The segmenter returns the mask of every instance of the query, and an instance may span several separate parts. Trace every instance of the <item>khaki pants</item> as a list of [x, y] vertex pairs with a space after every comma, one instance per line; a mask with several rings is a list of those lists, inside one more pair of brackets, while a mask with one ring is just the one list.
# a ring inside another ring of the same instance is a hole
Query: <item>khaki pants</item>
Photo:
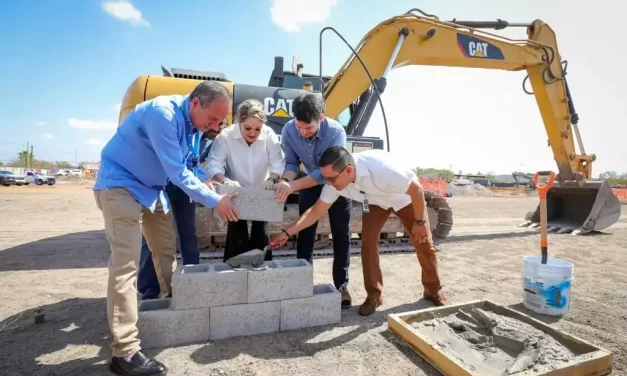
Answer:
[[[376, 298], [382, 297], [383, 280], [379, 260], [379, 244], [380, 234], [389, 215], [393, 213], [398, 216], [406, 231], [411, 235], [411, 229], [415, 221], [415, 217], [411, 203], [397, 212], [391, 209], [387, 210], [375, 205], [369, 205], [369, 213], [362, 214], [362, 242], [361, 257], [364, 281], [364, 286], [369, 297]], [[422, 269], [422, 282], [424, 289], [424, 294], [428, 296], [435, 296], [442, 288], [439, 276], [437, 258], [430, 231], [427, 231], [429, 240], [425, 243], [417, 243], [412, 240], [419, 263]], [[429, 229], [428, 217], [425, 212], [426, 225]]]
[[174, 230], [171, 211], [165, 214], [162, 207], [159, 203], [154, 213], [139, 204], [133, 196], [124, 188], [94, 191], [97, 205], [104, 217], [106, 235], [110, 244], [111, 254], [108, 266], [109, 273], [107, 295], [107, 315], [112, 337], [112, 350], [113, 356], [119, 357], [136, 352], [141, 348], [137, 330], [138, 308], [136, 282], [141, 246], [141, 236], [143, 232], [150, 250], [163, 296], [171, 294], [171, 281], [173, 272], [176, 267], [176, 234]]

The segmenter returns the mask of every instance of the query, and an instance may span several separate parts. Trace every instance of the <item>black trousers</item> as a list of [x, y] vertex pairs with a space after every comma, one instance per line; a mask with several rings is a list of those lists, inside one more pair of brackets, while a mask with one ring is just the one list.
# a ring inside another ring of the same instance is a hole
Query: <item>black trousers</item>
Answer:
[[[264, 250], [262, 249], [269, 244], [269, 239], [268, 222], [252, 221], [250, 237], [246, 220], [240, 220], [235, 222], [228, 221], [227, 232], [223, 262], [230, 258], [254, 249]], [[265, 257], [266, 261], [272, 261], [272, 253], [269, 249]]]
[[[334, 255], [332, 269], [334, 284], [336, 288], [345, 287], [348, 285], [349, 276], [350, 252], [350, 216], [352, 204], [351, 200], [344, 197], [340, 196], [329, 209], [328, 212], [331, 230]], [[297, 258], [305, 259], [313, 265], [313, 255], [316, 232], [318, 221], [311, 226], [300, 231], [297, 236]], [[322, 192], [323, 184], [299, 191], [299, 213], [301, 215], [315, 204]]]

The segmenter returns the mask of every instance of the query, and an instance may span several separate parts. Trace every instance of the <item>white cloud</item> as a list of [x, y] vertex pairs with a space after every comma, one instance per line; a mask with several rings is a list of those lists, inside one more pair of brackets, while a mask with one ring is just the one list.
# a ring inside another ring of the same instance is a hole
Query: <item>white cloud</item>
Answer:
[[149, 22], [143, 18], [142, 13], [129, 2], [124, 0], [120, 0], [116, 1], [104, 1], [102, 4], [102, 9], [107, 13], [117, 19], [128, 22], [136, 26], [150, 26]]
[[39, 127], [46, 126], [47, 124], [47, 122], [41, 121], [38, 121], [34, 122], [34, 125]]
[[88, 140], [84, 143], [91, 145], [99, 146], [103, 146], [105, 145], [105, 141], [101, 139], [100, 139], [93, 138]]
[[49, 134], [43, 134], [42, 137], [49, 140], [53, 140], [54, 136], [53, 138], [53, 135]]
[[299, 32], [302, 26], [307, 24], [320, 23], [326, 21], [330, 15], [331, 8], [337, 4], [337, 0], [272, 0], [272, 5], [271, 10], [272, 21], [288, 32]]
[[121, 108], [121, 103], [118, 103], [118, 104], [111, 106], [111, 110], [115, 112], [119, 112]]
[[70, 127], [78, 129], [98, 130], [113, 129], [117, 128], [117, 123], [112, 121], [97, 121], [93, 120], [70, 118], [67, 123]]

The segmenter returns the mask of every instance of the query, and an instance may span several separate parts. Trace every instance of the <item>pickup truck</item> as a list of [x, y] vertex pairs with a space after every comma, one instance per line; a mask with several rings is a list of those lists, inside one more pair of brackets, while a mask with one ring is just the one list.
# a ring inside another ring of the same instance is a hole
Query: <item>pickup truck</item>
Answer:
[[18, 175], [14, 174], [10, 171], [4, 170], [0, 170], [0, 184], [6, 186], [15, 185], [20, 186], [24, 184], [26, 184], [25, 181], [25, 177], [23, 176]]
[[43, 174], [39, 172], [28, 171], [26, 174], [24, 183], [27, 185], [31, 183], [33, 183], [37, 185], [41, 185], [46, 184], [50, 186], [54, 185], [56, 182], [56, 178], [52, 176], [48, 176]]

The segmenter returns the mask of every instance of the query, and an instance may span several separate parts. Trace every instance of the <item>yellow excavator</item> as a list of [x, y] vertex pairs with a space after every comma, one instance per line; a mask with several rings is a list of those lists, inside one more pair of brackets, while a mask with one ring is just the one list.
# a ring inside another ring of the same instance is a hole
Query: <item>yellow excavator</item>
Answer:
[[[521, 71], [526, 70], [528, 75], [523, 81], [523, 90], [536, 98], [558, 169], [556, 181], [547, 195], [549, 231], [582, 234], [607, 228], [619, 219], [621, 206], [607, 181], [591, 181], [591, 166], [596, 157], [585, 153], [578, 129], [578, 119], [566, 79], [566, 64], [562, 64], [553, 30], [539, 19], [530, 23], [511, 24], [506, 21], [443, 21], [418, 9], [411, 9], [407, 13], [387, 19], [370, 30], [355, 48], [349, 46], [353, 52], [334, 76], [322, 76], [322, 37], [324, 32], [333, 31], [346, 42], [333, 27], [325, 27], [320, 33], [320, 75], [303, 74], [303, 65], [294, 57], [291, 71], [284, 70], [283, 57], [275, 57], [274, 67], [267, 87], [231, 82], [224, 73], [162, 67], [163, 76], [143, 75], [136, 78], [126, 91], [121, 107], [119, 122], [139, 103], [160, 95], [187, 94], [202, 80], [219, 80], [234, 93], [233, 110], [225, 121], [231, 125], [234, 110], [244, 99], [254, 98], [264, 103], [269, 124], [279, 135], [283, 125], [292, 118], [291, 103], [296, 96], [306, 91], [318, 92], [325, 99], [325, 115], [342, 123], [347, 133], [347, 148], [354, 152], [372, 148], [383, 149], [382, 138], [362, 136], [376, 105], [380, 104], [388, 136], [387, 122], [381, 96], [385, 89], [387, 76], [392, 69], [410, 65], [428, 65]], [[220, 258], [226, 232], [226, 224], [210, 209], [197, 206], [197, 230], [200, 248], [210, 251], [209, 258]], [[426, 196], [432, 232], [437, 239], [445, 239], [453, 227], [453, 214], [445, 198], [433, 192], [427, 192]], [[381, 233], [381, 253], [412, 252], [411, 244], [398, 219], [392, 215]], [[317, 255], [332, 255], [329, 239], [330, 229], [326, 214], [318, 224]], [[507, 27], [526, 27], [528, 36], [526, 40], [514, 40], [486, 32], [480, 29], [502, 29]], [[361, 228], [361, 206], [357, 202], [353, 208], [350, 227], [353, 234], [353, 247], [358, 253]], [[286, 204], [284, 224], [298, 218], [297, 195], [291, 195]], [[539, 207], [527, 215], [521, 226], [539, 227]], [[294, 254], [295, 242], [288, 242], [285, 249], [273, 252], [277, 256]], [[279, 232], [283, 223], [270, 223], [270, 232]], [[575, 136], [581, 153], [575, 150]], [[527, 80], [533, 91], [526, 89]]]
[[[387, 75], [393, 69], [410, 65], [446, 66], [520, 71], [526, 70], [527, 76], [523, 81], [523, 89], [527, 94], [535, 96], [558, 169], [557, 182], [547, 193], [548, 230], [560, 233], [583, 234], [608, 228], [620, 218], [621, 205], [606, 180], [592, 181], [592, 163], [597, 156], [586, 154], [578, 127], [578, 117], [566, 78], [567, 62], [562, 62], [557, 46], [556, 35], [549, 25], [540, 20], [511, 24], [504, 20], [490, 21], [443, 21], [418, 9], [412, 9], [402, 15], [385, 20], [370, 30], [362, 39], [350, 57], [328, 83], [324, 91], [327, 116], [334, 117], [357, 101], [366, 103], [358, 105], [348, 127], [350, 134], [360, 136], [377, 103], [381, 104], [380, 95], [385, 89]], [[484, 29], [503, 29], [507, 27], [524, 27], [527, 31], [527, 40], [516, 40], [479, 30]], [[539, 205], [535, 211], [528, 213], [522, 226], [539, 227]], [[320, 40], [326, 30], [336, 30], [328, 26], [321, 31]], [[527, 79], [533, 91], [526, 89]], [[575, 148], [575, 137], [579, 148], [579, 154]]]

